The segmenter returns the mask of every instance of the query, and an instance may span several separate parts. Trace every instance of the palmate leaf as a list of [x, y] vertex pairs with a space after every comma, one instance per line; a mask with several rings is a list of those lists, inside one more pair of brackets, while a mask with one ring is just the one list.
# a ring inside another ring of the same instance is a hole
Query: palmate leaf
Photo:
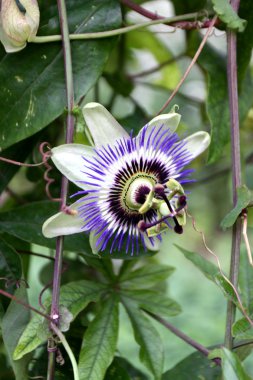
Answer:
[[161, 282], [165, 280], [173, 273], [175, 269], [173, 267], [161, 264], [155, 264], [147, 264], [142, 267], [132, 271], [127, 271], [121, 275], [119, 279], [121, 287], [125, 287], [133, 289], [134, 288], [140, 289], [141, 288], [148, 288], [153, 286], [157, 283]]
[[116, 348], [117, 342], [119, 323], [119, 315], [118, 302], [115, 297], [110, 297], [101, 305], [101, 309], [94, 319], [89, 325], [85, 333], [81, 350], [78, 364], [80, 380], [103, 380], [106, 371], [113, 359]]
[[[97, 302], [105, 288], [103, 285], [90, 281], [82, 280], [80, 281], [70, 283], [61, 287], [60, 298], [60, 305], [65, 307], [72, 315], [74, 319], [77, 315], [80, 312], [91, 302]], [[22, 358], [27, 353], [32, 351], [42, 343], [46, 341], [47, 338], [50, 334], [47, 327], [48, 323], [42, 316], [35, 314], [26, 327], [19, 341], [14, 353], [14, 359], [16, 360]], [[51, 297], [45, 301], [44, 305], [47, 310], [51, 302]]]
[[129, 317], [134, 330], [134, 334], [136, 341], [140, 347], [140, 358], [143, 363], [149, 370], [153, 375], [155, 380], [160, 380], [162, 375], [163, 367], [164, 355], [162, 342], [160, 337], [158, 333], [152, 324], [142, 311], [138, 309], [136, 303], [128, 300], [124, 297], [123, 303]]
[[181, 308], [179, 304], [165, 295], [156, 291], [148, 290], [121, 290], [121, 295], [123, 299], [123, 303], [128, 299], [134, 302], [139, 308], [155, 314], [157, 314], [165, 317], [169, 317], [177, 315], [181, 312]]
[[[46, 44], [30, 44], [23, 50], [17, 54], [5, 54], [2, 47], [0, 54], [0, 78], [1, 86], [0, 101], [1, 105], [0, 114], [1, 123], [0, 132], [0, 146], [1, 150], [32, 135], [46, 126], [63, 113], [66, 102], [64, 69], [61, 42]], [[108, 58], [109, 53], [116, 39], [111, 38], [98, 41], [76, 41], [71, 43], [75, 96], [75, 102], [79, 101], [95, 83], [101, 73]], [[66, 0], [69, 28], [71, 33], [107, 30], [113, 29], [119, 26], [121, 22], [121, 15], [118, 0]], [[50, 2], [40, 1], [41, 18], [39, 31], [40, 35], [60, 34], [59, 21], [57, 6], [55, 2]]]

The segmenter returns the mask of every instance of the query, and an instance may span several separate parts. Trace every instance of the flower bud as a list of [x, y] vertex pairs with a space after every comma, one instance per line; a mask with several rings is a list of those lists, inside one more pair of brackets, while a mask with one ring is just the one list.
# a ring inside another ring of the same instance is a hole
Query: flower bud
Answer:
[[0, 23], [0, 39], [4, 46], [6, 52], [15, 52], [21, 50], [26, 46], [26, 42], [36, 35], [38, 28], [40, 15], [37, 0], [1, 0]]

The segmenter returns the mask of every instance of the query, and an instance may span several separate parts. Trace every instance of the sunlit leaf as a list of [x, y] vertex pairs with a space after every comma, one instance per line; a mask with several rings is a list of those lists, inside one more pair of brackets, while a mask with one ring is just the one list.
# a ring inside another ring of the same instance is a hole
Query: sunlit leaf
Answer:
[[[0, 114], [1, 123], [0, 134], [0, 150], [5, 148], [32, 135], [46, 126], [63, 113], [66, 103], [64, 68], [61, 42], [46, 44], [30, 44], [23, 50], [18, 53], [18, 60], [16, 54], [4, 55], [1, 50], [0, 77], [1, 86], [0, 101], [1, 105]], [[75, 95], [75, 102], [79, 101], [95, 83], [101, 74], [115, 40], [110, 39], [71, 42]], [[118, 0], [88, 0], [84, 2], [80, 0], [68, 0], [66, 3], [67, 7], [69, 28], [72, 33], [108, 30], [118, 27], [121, 22], [121, 15]], [[40, 1], [40, 7], [41, 17], [39, 35], [60, 34], [57, 4]]]
[[[70, 283], [61, 287], [60, 300], [60, 305], [65, 306], [72, 315], [74, 319], [77, 315], [80, 312], [91, 302], [97, 302], [104, 290], [104, 287], [98, 283], [82, 280], [80, 281]], [[48, 327], [48, 322], [42, 316], [35, 314], [26, 327], [19, 341], [14, 353], [14, 359], [16, 360], [23, 357], [27, 353], [32, 351], [47, 339], [50, 334]], [[51, 297], [45, 301], [44, 306], [47, 310], [51, 302]]]

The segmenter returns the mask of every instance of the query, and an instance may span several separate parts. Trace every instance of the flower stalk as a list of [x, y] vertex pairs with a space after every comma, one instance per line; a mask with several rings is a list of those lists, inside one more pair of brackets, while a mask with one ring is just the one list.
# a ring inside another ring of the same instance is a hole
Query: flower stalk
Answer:
[[[237, 39], [236, 35], [231, 29], [227, 33], [227, 45], [228, 59], [227, 63], [228, 83], [230, 114], [231, 124], [230, 122], [231, 144], [232, 168], [232, 180], [233, 204], [235, 207], [237, 200], [237, 188], [242, 185], [241, 176], [240, 141], [239, 124], [238, 93], [237, 74], [237, 55], [236, 51]], [[240, 253], [240, 247], [242, 230], [241, 219], [238, 219], [233, 227], [232, 234], [232, 242], [230, 268], [230, 280], [235, 287], [237, 287], [238, 280]], [[230, 349], [233, 347], [233, 340], [231, 330], [235, 319], [236, 307], [232, 301], [228, 301], [227, 310], [227, 315], [225, 339], [225, 346]], [[236, 12], [238, 11], [240, 0], [232, 0], [231, 5]]]
[[[72, 68], [71, 49], [70, 45], [68, 24], [66, 6], [64, 0], [57, 0], [60, 22], [62, 39], [64, 60], [65, 75], [66, 83], [67, 105], [67, 115], [66, 136], [65, 140], [66, 144], [71, 143], [73, 139], [74, 127], [75, 119], [72, 111], [74, 107], [74, 94], [73, 75]], [[54, 269], [51, 315], [56, 317], [53, 322], [57, 325], [59, 321], [59, 299], [62, 268], [63, 256], [63, 248], [64, 240], [63, 236], [58, 236], [56, 243], [56, 249]], [[68, 189], [68, 179], [62, 176], [61, 193], [61, 209], [66, 208], [66, 204]], [[54, 361], [55, 353], [49, 351], [49, 362], [47, 380], [53, 380], [54, 376]], [[53, 342], [49, 339], [49, 347]]]

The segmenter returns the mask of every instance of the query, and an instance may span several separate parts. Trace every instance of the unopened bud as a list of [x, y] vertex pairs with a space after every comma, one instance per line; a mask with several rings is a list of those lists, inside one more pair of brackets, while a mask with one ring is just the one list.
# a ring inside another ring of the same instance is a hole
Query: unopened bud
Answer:
[[21, 50], [26, 46], [26, 42], [32, 39], [37, 33], [39, 25], [40, 14], [38, 5], [37, 0], [1, 0], [0, 23], [0, 39], [4, 46], [6, 52], [15, 52]]

